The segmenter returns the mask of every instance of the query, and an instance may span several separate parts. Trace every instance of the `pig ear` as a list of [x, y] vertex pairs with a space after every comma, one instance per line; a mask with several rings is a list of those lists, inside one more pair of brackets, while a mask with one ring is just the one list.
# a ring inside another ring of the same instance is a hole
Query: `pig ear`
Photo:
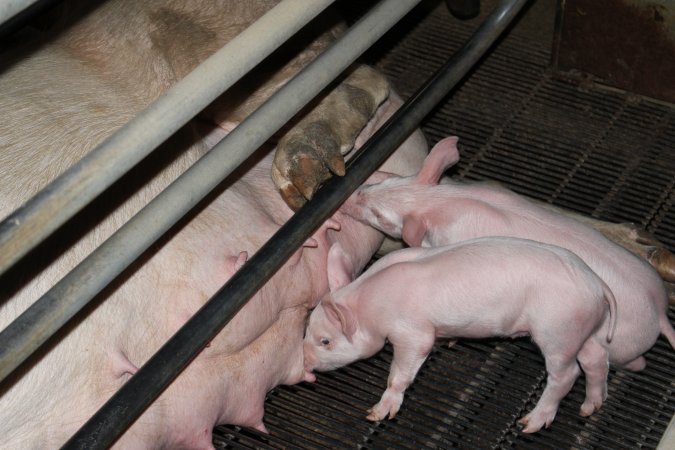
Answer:
[[327, 300], [322, 303], [328, 317], [332, 321], [340, 324], [343, 333], [349, 342], [352, 343], [352, 338], [356, 331], [357, 324], [352, 311], [350, 308], [342, 304], [333, 302], [332, 300]]
[[354, 268], [351, 260], [339, 243], [334, 243], [329, 250], [327, 260], [327, 273], [330, 292], [348, 284], [353, 280]]
[[402, 237], [405, 243], [412, 247], [420, 247], [424, 236], [426, 234], [427, 228], [421, 217], [414, 215], [407, 215], [403, 218]]
[[457, 147], [458, 137], [447, 137], [436, 144], [426, 158], [420, 171], [416, 177], [416, 183], [421, 184], [434, 185], [438, 183], [444, 171], [456, 163], [459, 159], [459, 153]]

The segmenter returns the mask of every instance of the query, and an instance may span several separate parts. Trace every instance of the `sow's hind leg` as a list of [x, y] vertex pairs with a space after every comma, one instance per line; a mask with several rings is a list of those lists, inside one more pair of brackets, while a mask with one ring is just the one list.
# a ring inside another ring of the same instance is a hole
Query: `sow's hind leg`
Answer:
[[611, 223], [580, 214], [542, 202], [536, 202], [539, 206], [575, 219], [599, 231], [607, 238], [642, 258], [652, 265], [663, 280], [668, 293], [670, 303], [675, 305], [675, 257], [664, 245], [648, 232], [639, 228], [634, 223]]
[[372, 68], [362, 65], [356, 67], [339, 85], [320, 100], [313, 109], [290, 129], [279, 141], [272, 169], [272, 177], [283, 198], [292, 209], [297, 210], [312, 197], [320, 185], [334, 174], [341, 176], [345, 173], [344, 155], [353, 148], [358, 135], [374, 117], [378, 108], [389, 96], [389, 86], [384, 77]]
[[639, 228], [634, 223], [610, 223], [587, 217], [585, 217], [581, 220], [601, 232], [609, 239], [626, 248], [637, 255], [648, 261], [657, 271], [663, 280], [669, 283], [675, 282], [675, 256], [660, 242], [650, 233]]
[[663, 280], [667, 291], [670, 304], [675, 304], [675, 256], [659, 241], [650, 233], [638, 227], [633, 223], [611, 223], [561, 210], [559, 211], [589, 225], [603, 234], [609, 239], [647, 261], [651, 265], [652, 265]]

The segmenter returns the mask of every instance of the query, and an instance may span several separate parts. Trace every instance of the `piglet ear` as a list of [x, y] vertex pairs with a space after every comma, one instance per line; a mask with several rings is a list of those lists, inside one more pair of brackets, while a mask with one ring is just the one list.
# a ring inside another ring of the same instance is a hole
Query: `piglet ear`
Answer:
[[336, 242], [330, 247], [327, 258], [327, 273], [329, 288], [331, 292], [336, 290], [350, 283], [354, 278], [354, 267], [350, 257], [345, 252], [341, 245]]
[[354, 315], [351, 309], [345, 305], [331, 301], [333, 300], [326, 300], [322, 302], [323, 307], [326, 312], [328, 318], [332, 321], [340, 324], [343, 333], [349, 342], [352, 343], [352, 338], [356, 331], [357, 325]]
[[416, 183], [421, 184], [434, 185], [438, 183], [445, 170], [455, 164], [459, 159], [459, 153], [457, 147], [458, 137], [447, 137], [436, 144], [426, 158], [420, 171], [416, 177]]

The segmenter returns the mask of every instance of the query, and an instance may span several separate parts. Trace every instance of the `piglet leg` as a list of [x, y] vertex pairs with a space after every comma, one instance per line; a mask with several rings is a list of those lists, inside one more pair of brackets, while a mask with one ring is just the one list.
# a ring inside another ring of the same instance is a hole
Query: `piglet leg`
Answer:
[[608, 353], [604, 347], [592, 339], [589, 339], [584, 345], [577, 356], [577, 359], [583, 370], [586, 380], [586, 396], [580, 410], [581, 416], [588, 416], [600, 408], [607, 396], [607, 379], [609, 368]]
[[557, 411], [558, 406], [563, 397], [569, 392], [580, 373], [579, 367], [574, 359], [561, 357], [561, 355], [555, 355], [553, 356], [546, 356], [546, 366], [548, 373], [546, 386], [540, 399], [533, 410], [524, 417], [519, 420], [519, 424], [526, 425], [522, 432], [529, 433], [533, 433], [538, 431], [544, 426], [548, 427], [554, 419]]
[[400, 346], [392, 342], [394, 346], [394, 355], [389, 373], [387, 388], [383, 394], [379, 402], [369, 410], [368, 420], [375, 421], [384, 420], [388, 415], [390, 419], [394, 418], [399, 410], [403, 400], [404, 393], [407, 388], [413, 381], [418, 371], [433, 347], [434, 339], [434, 335], [432, 334], [421, 339], [416, 336]]

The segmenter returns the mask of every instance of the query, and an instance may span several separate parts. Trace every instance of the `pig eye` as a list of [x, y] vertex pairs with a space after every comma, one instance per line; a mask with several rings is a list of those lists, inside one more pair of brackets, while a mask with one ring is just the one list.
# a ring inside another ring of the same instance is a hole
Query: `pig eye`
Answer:
[[326, 346], [330, 344], [330, 340], [327, 338], [321, 338], [320, 343], [322, 344], [320, 345]]

